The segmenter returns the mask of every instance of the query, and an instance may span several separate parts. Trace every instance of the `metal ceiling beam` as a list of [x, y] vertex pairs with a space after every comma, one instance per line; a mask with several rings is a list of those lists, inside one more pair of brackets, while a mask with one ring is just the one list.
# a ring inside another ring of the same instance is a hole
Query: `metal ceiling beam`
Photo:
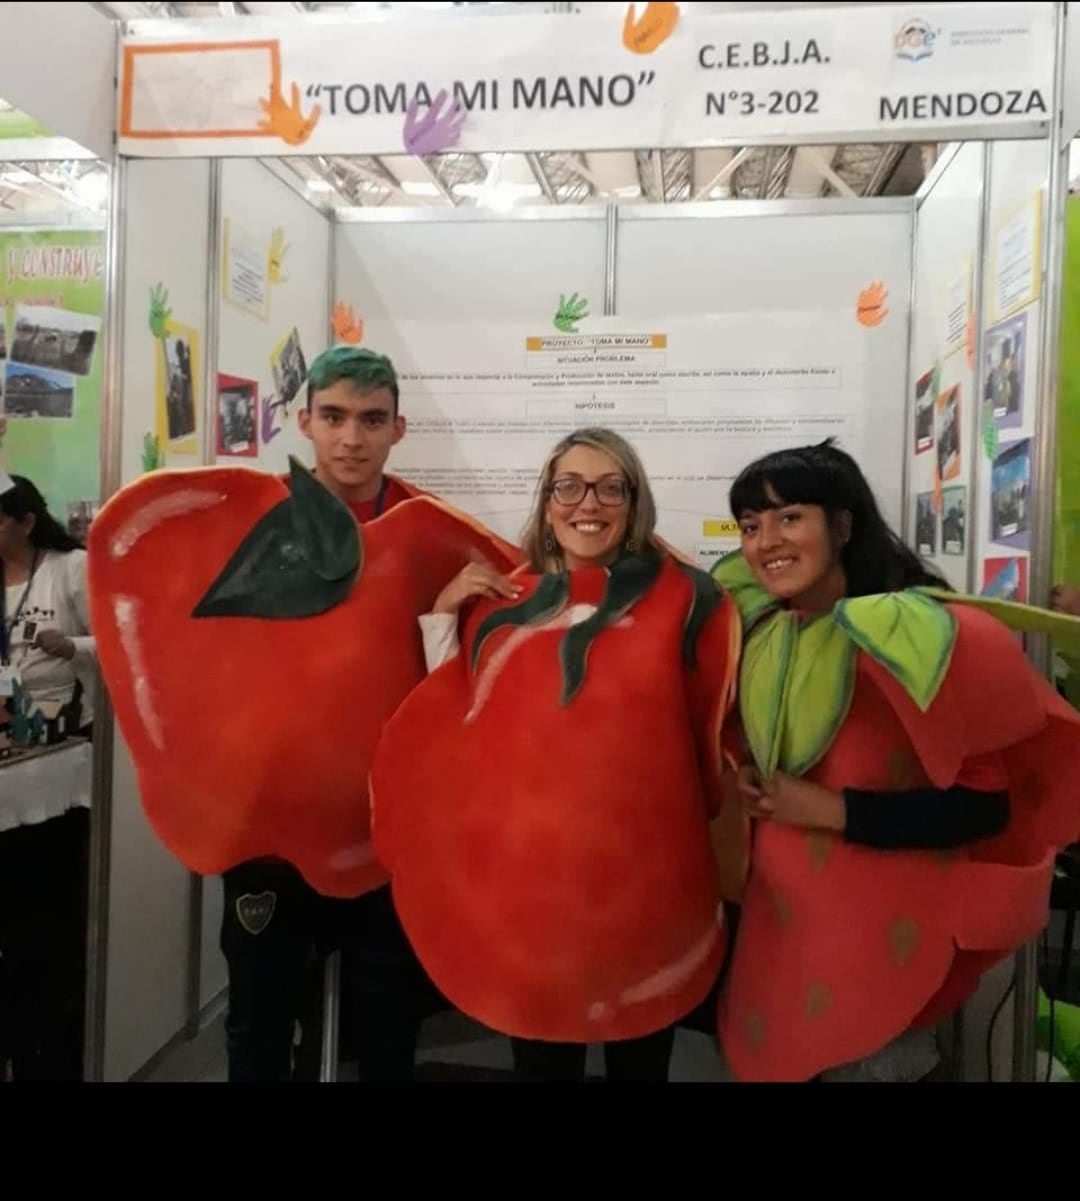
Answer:
[[662, 150], [653, 150], [653, 167], [658, 203], [667, 204], [666, 182], [664, 164], [664, 154]]
[[883, 148], [881, 156], [874, 170], [867, 183], [863, 194], [867, 196], [875, 196], [881, 194], [896, 170], [907, 148], [906, 145], [890, 145]]
[[738, 151], [708, 183], [697, 191], [692, 198], [695, 202], [708, 198], [714, 189], [724, 184], [753, 153], [753, 147], [744, 147]]
[[538, 154], [534, 153], [525, 153], [525, 159], [533, 175], [543, 194], [550, 204], [558, 204], [558, 197], [545, 171]]
[[807, 158], [813, 165], [820, 175], [823, 181], [834, 188], [841, 195], [850, 199], [857, 199], [857, 193], [837, 173], [817, 148], [803, 148]]
[[428, 158], [418, 156], [417, 160], [422, 166], [439, 193], [452, 207], [457, 207], [457, 200], [451, 190], [447, 187], [434, 168]]

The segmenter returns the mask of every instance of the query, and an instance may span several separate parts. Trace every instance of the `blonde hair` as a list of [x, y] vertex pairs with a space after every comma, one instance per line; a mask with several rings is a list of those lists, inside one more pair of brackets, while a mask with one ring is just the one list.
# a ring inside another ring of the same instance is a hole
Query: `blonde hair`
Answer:
[[545, 515], [556, 466], [561, 458], [575, 446], [585, 446], [609, 455], [619, 466], [630, 489], [630, 511], [627, 528], [627, 541], [638, 554], [647, 547], [659, 547], [655, 538], [656, 508], [650, 484], [638, 454], [630, 443], [620, 435], [606, 428], [583, 428], [575, 431], [560, 440], [549, 454], [540, 473], [532, 513], [522, 533], [522, 547], [531, 570], [540, 573], [564, 570], [562, 551], [555, 543]]

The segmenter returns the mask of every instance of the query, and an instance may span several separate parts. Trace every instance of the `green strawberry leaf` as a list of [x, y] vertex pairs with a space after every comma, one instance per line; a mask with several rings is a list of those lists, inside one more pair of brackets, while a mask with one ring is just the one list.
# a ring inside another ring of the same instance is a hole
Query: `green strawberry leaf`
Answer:
[[844, 599], [834, 609], [834, 620], [848, 632], [856, 644], [890, 673], [923, 711], [927, 710], [937, 694], [948, 668], [957, 635], [956, 620], [946, 607], [919, 591], [906, 591]]
[[1066, 647], [1080, 646], [1080, 618], [1033, 606], [991, 597], [952, 593], [942, 589], [924, 587], [916, 590], [920, 593], [943, 603], [962, 604], [978, 608], [988, 613], [1016, 632], [1045, 634]]
[[781, 741], [780, 736], [788, 674], [793, 658], [797, 620], [793, 614], [781, 611], [760, 622], [745, 643], [740, 671], [739, 703], [744, 732], [757, 767], [764, 776], [771, 776], [777, 768]]
[[491, 635], [500, 628], [525, 626], [539, 623], [554, 617], [565, 607], [569, 596], [569, 578], [565, 572], [545, 574], [533, 594], [525, 600], [515, 605], [496, 609], [482, 621], [475, 637], [470, 658], [470, 669], [475, 672], [483, 646]]
[[722, 556], [712, 568], [711, 576], [720, 587], [731, 595], [739, 610], [744, 624], [744, 630], [748, 633], [757, 622], [770, 611], [779, 607], [778, 603], [757, 580], [741, 552], [737, 550]]
[[837, 625], [830, 615], [823, 615], [799, 628], [785, 686], [780, 737], [779, 766], [787, 774], [799, 776], [811, 769], [830, 748], [849, 711], [854, 691], [856, 675], [856, 647], [846, 631]]

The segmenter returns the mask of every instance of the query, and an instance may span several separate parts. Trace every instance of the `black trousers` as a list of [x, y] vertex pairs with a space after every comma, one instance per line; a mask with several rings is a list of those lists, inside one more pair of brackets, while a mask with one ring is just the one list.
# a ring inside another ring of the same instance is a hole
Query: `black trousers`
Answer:
[[0, 834], [0, 1080], [51, 1082], [82, 1081], [86, 959], [89, 810], [80, 808], [38, 824], [17, 826]]
[[[333, 950], [341, 950], [340, 1047], [342, 1058], [356, 1060], [362, 1082], [402, 1082], [411, 1079], [419, 1029], [425, 1017], [440, 1006], [438, 995], [416, 958], [398, 921], [388, 886], [353, 900], [328, 899], [315, 892], [295, 868], [286, 863], [257, 861], [238, 866], [224, 875], [224, 911], [220, 942], [229, 969], [229, 1001], [226, 1030], [230, 1082], [260, 1082], [317, 1079], [321, 1039], [322, 959]], [[294, 1032], [299, 1022], [303, 1038], [294, 1062]]]
[[[644, 1037], [604, 1044], [605, 1071], [607, 1082], [634, 1082], [667, 1083], [676, 1028], [669, 1027]], [[548, 1042], [511, 1038], [516, 1078], [523, 1082], [582, 1082], [585, 1078], [587, 1046], [583, 1044]]]

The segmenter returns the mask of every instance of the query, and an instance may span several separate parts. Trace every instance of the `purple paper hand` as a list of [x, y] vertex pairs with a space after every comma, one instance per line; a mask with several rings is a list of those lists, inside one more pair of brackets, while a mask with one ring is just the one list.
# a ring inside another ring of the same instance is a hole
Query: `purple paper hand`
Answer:
[[267, 445], [281, 432], [281, 428], [276, 426], [275, 419], [277, 410], [280, 406], [273, 394], [262, 397], [262, 435], [263, 443]]
[[418, 104], [415, 96], [408, 106], [403, 131], [403, 139], [405, 150], [412, 155], [423, 156], [439, 153], [457, 144], [467, 115], [456, 99], [443, 111], [447, 98], [447, 90], [443, 89], [438, 92], [426, 114], [418, 119]]

